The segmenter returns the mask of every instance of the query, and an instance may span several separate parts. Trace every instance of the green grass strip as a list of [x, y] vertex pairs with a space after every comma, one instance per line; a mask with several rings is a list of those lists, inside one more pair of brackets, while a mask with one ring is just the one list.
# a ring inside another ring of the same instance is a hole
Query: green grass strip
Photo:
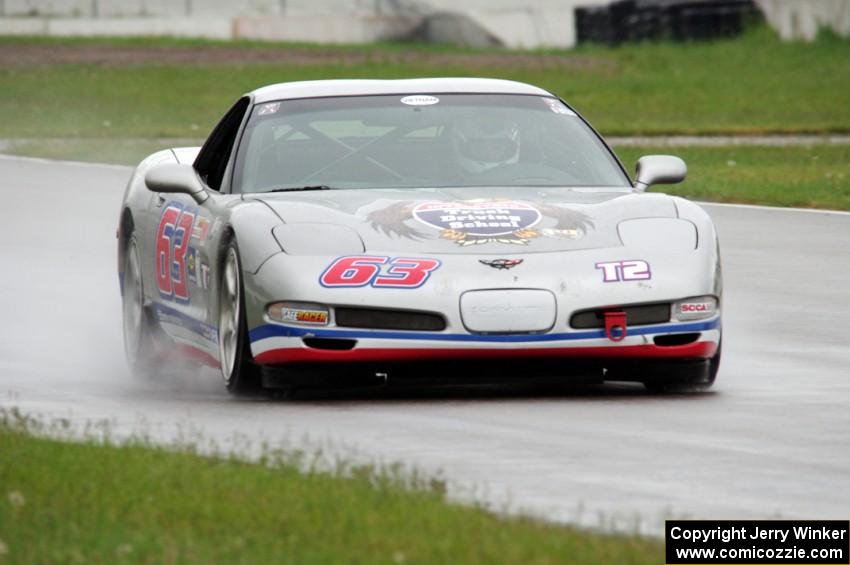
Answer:
[[679, 155], [686, 161], [689, 171], [685, 182], [675, 185], [663, 185], [650, 189], [702, 200], [765, 205], [850, 210], [850, 145], [815, 145], [811, 146], [765, 147], [738, 146], [722, 147], [677, 147], [615, 148], [628, 170], [633, 171], [638, 156], [656, 153]]
[[0, 427], [0, 543], [0, 559], [15, 563], [324, 563], [514, 563], [661, 563], [662, 550], [660, 541], [587, 532], [525, 518], [502, 517], [482, 509], [447, 502], [441, 484], [420, 480], [417, 487], [391, 473], [362, 468], [348, 473], [300, 472], [294, 464], [282, 463], [264, 465], [203, 457], [187, 451], [175, 452], [142, 445], [112, 446], [100, 442], [72, 443], [39, 438], [7, 425]]
[[[480, 76], [513, 79], [540, 85], [564, 97], [606, 135], [798, 132], [850, 132], [850, 42], [827, 34], [812, 43], [782, 43], [768, 28], [755, 28], [739, 38], [712, 42], [677, 43], [661, 42], [610, 48], [592, 45], [569, 51], [480, 51], [398, 44], [351, 47], [314, 46], [249, 42], [227, 43], [169, 39], [108, 40], [0, 38], [0, 92], [0, 137], [204, 137], [236, 97], [261, 85], [285, 81], [336, 78], [404, 78], [426, 76]], [[119, 63], [86, 63], [86, 52], [101, 50], [126, 51]], [[34, 60], [23, 59], [19, 49], [44, 49]], [[156, 56], [133, 62], [137, 51], [153, 51]], [[184, 50], [182, 58], [173, 56], [175, 50]]]

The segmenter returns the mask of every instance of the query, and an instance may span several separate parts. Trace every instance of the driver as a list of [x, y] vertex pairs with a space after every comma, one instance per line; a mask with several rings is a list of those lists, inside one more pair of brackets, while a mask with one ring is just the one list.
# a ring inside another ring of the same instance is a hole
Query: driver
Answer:
[[478, 118], [465, 117], [457, 120], [453, 125], [450, 141], [455, 158], [462, 169], [469, 173], [478, 174], [497, 167], [514, 164], [519, 161], [520, 145], [520, 134], [516, 123], [510, 120], [498, 118], [476, 117]]

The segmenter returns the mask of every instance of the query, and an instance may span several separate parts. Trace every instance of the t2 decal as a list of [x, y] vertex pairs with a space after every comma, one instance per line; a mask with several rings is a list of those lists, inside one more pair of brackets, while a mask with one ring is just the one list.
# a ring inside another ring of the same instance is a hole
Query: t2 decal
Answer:
[[603, 277], [603, 282], [617, 282], [647, 280], [651, 280], [651, 271], [650, 266], [646, 261], [640, 260], [627, 260], [623, 261], [600, 262], [595, 264], [595, 268], [602, 271]]
[[185, 210], [180, 204], [169, 204], [162, 213], [160, 221], [157, 229], [155, 253], [156, 275], [159, 292], [161, 297], [185, 303], [189, 301], [187, 262], [187, 256], [192, 229], [195, 219], [195, 213]]
[[325, 287], [335, 288], [340, 287], [360, 287], [371, 286], [377, 288], [417, 288], [423, 285], [434, 271], [440, 267], [440, 261], [433, 259], [411, 258], [392, 258], [384, 256], [364, 255], [360, 256], [345, 256], [337, 259], [320, 275], [320, 284]]

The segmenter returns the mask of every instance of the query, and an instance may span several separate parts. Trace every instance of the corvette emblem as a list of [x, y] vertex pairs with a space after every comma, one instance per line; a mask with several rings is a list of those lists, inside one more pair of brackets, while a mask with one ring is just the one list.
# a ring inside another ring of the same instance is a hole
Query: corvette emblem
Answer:
[[489, 266], [498, 270], [505, 270], [510, 269], [522, 263], [524, 259], [497, 259], [493, 260], [479, 260], [479, 262], [485, 265]]

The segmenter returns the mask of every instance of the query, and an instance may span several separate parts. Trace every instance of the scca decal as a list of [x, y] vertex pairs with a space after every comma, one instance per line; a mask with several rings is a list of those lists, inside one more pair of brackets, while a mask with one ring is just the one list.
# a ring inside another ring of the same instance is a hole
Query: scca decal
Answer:
[[362, 255], [360, 256], [346, 256], [336, 259], [322, 274], [320, 278], [320, 284], [325, 287], [335, 288], [340, 287], [360, 287], [371, 286], [377, 288], [417, 288], [421, 286], [427, 281], [431, 274], [441, 266], [441, 262], [435, 259], [409, 258], [402, 257], [396, 258], [381, 256]]
[[179, 204], [170, 204], [162, 213], [156, 236], [156, 274], [159, 291], [161, 296], [181, 302], [188, 302], [189, 298], [188, 284], [187, 257], [189, 242], [196, 214], [186, 210]]

